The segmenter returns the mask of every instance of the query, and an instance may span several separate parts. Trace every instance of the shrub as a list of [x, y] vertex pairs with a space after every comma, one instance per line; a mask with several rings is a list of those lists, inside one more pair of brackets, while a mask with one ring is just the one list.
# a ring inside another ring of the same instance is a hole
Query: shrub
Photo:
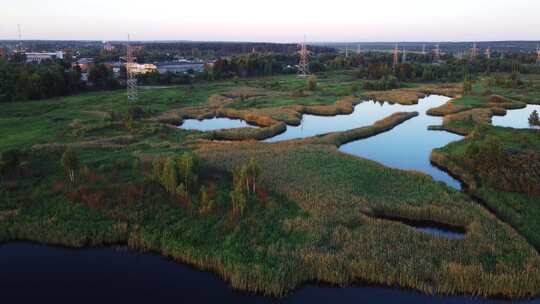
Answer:
[[63, 154], [61, 159], [61, 163], [63, 167], [66, 180], [69, 184], [74, 185], [78, 184], [79, 166], [80, 166], [78, 158], [74, 151], [71, 147], [68, 147]]
[[308, 90], [311, 91], [315, 91], [317, 88], [317, 80], [316, 76], [310, 76], [308, 79]]

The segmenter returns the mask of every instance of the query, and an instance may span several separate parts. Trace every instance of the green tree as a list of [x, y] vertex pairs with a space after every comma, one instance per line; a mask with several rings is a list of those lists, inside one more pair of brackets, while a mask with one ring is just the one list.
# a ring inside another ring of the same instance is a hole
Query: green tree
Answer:
[[308, 79], [308, 90], [311, 91], [315, 91], [317, 88], [317, 80], [316, 76], [310, 76]]
[[163, 171], [161, 177], [162, 184], [168, 192], [172, 194], [176, 194], [176, 192], [179, 182], [178, 172], [175, 160], [171, 157], [166, 159], [163, 167]]
[[530, 127], [531, 126], [540, 126], [540, 120], [539, 115], [537, 111], [538, 110], [534, 110], [531, 114], [528, 119]]

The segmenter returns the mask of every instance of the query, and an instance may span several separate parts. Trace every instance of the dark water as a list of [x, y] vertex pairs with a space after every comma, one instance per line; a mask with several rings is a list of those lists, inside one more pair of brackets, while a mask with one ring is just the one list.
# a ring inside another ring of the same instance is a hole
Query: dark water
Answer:
[[[339, 288], [311, 285], [302, 288], [281, 300], [266, 298], [262, 296], [233, 292], [228, 284], [214, 275], [172, 262], [160, 256], [152, 254], [143, 254], [122, 248], [87, 249], [79, 250], [49, 247], [25, 243], [13, 243], [0, 246], [0, 295], [1, 303], [180, 303], [374, 303], [503, 303], [505, 302], [464, 297], [432, 297], [412, 291], [378, 287], [359, 287]], [[540, 300], [522, 302], [539, 304]]]
[[461, 189], [460, 182], [434, 166], [430, 162], [430, 155], [433, 149], [442, 147], [453, 141], [462, 140], [462, 136], [443, 131], [428, 131], [429, 126], [442, 124], [442, 118], [427, 115], [426, 110], [444, 104], [450, 99], [446, 97], [433, 95], [420, 100], [418, 105], [406, 106], [383, 104], [364, 103], [359, 106], [366, 104], [366, 112], [372, 112], [378, 107], [393, 111], [389, 113], [405, 111], [418, 111], [420, 115], [397, 126], [390, 131], [365, 139], [349, 143], [340, 147], [342, 152], [373, 160], [393, 168], [419, 171], [431, 175], [435, 180], [443, 182], [456, 189]]
[[421, 232], [439, 237], [448, 238], [446, 239], [460, 240], [465, 238], [465, 234], [445, 229], [434, 227], [415, 227], [414, 229], [420, 232]]
[[398, 222], [406, 225], [418, 232], [429, 234], [434, 236], [439, 237], [456, 240], [461, 240], [465, 238], [467, 232], [466, 227], [454, 226], [442, 224], [442, 223], [424, 220], [420, 220], [408, 219], [400, 217], [381, 215], [377, 215], [373, 218], [383, 219], [389, 221]]
[[508, 127], [517, 128], [521, 129], [530, 128], [529, 124], [528, 119], [532, 112], [535, 110], [540, 114], [540, 105], [527, 105], [527, 107], [523, 109], [512, 110], [508, 110], [506, 115], [501, 117], [502, 116], [494, 116], [492, 119], [492, 124], [495, 126]]
[[250, 125], [243, 120], [234, 119], [226, 118], [212, 118], [210, 119], [199, 120], [193, 119], [186, 119], [183, 123], [179, 128], [189, 130], [210, 131], [223, 129], [227, 129], [247, 127], [255, 127]]

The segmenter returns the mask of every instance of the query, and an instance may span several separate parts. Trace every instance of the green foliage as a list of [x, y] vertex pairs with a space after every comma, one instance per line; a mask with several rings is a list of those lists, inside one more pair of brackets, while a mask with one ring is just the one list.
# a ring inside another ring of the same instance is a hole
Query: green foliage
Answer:
[[530, 126], [540, 126], [540, 120], [538, 112], [535, 110], [534, 110], [529, 117], [528, 120]]
[[365, 81], [364, 84], [364, 89], [367, 90], [387, 90], [394, 89], [399, 87], [399, 82], [397, 78], [395, 76], [391, 75], [386, 75], [381, 78], [381, 79], [374, 81]]
[[308, 79], [307, 89], [310, 91], [315, 91], [317, 88], [317, 80], [316, 76], [310, 76]]
[[77, 185], [79, 178], [79, 171], [80, 165], [79, 160], [74, 150], [70, 147], [68, 147], [63, 154], [61, 159], [61, 163], [64, 169], [64, 175], [66, 180], [69, 184], [73, 186]]
[[152, 178], [163, 186], [171, 195], [175, 195], [181, 198], [186, 198], [188, 193], [192, 193], [195, 189], [197, 184], [198, 178], [199, 162], [197, 156], [194, 154], [187, 152], [180, 156], [163, 156], [153, 161]]
[[20, 156], [21, 152], [18, 150], [9, 150], [0, 154], [0, 177], [6, 178], [7, 177], [15, 175], [16, 172], [20, 165]]
[[59, 96], [64, 96], [84, 89], [80, 77], [80, 71], [66, 69], [63, 62], [59, 61], [55, 61], [45, 62], [38, 65], [22, 63], [0, 61], [0, 102], [20, 100], [41, 99]]
[[472, 86], [472, 81], [468, 78], [466, 78], [463, 82], [463, 94], [467, 95], [472, 93], [473, 85]]
[[98, 64], [90, 67], [88, 73], [88, 79], [94, 88], [101, 89], [116, 89], [120, 87], [119, 81], [115, 79], [112, 69], [108, 67], [104, 64]]

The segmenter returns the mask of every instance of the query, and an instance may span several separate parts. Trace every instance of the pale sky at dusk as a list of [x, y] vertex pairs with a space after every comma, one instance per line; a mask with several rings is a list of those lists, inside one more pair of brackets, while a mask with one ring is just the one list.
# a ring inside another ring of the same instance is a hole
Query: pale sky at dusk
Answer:
[[281, 0], [262, 1], [248, 0], [192, 0], [144, 0], [0, 0], [0, 39], [17, 39], [17, 24], [21, 24], [24, 39], [124, 40], [129, 32], [134, 40], [202, 40], [291, 42], [301, 40], [305, 33], [308, 41], [478, 41], [487, 40], [540, 40], [540, 0], [453, 0], [449, 1], [423, 0], [335, 0], [331, 1]]

